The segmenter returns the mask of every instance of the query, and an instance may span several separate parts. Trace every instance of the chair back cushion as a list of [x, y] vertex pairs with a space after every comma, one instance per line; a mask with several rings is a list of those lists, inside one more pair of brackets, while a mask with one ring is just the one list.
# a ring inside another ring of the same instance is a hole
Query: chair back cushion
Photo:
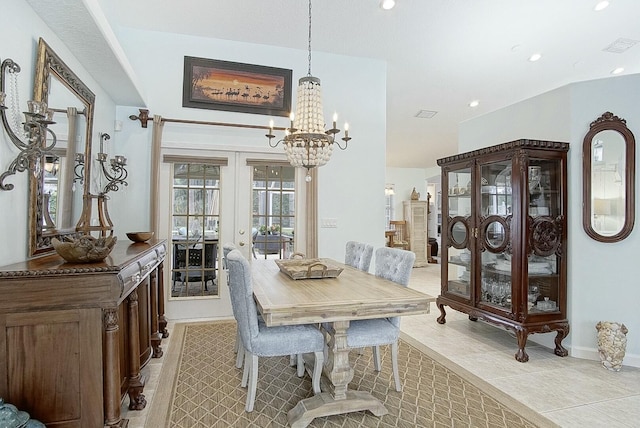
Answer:
[[373, 254], [373, 246], [371, 245], [354, 241], [348, 241], [346, 245], [345, 264], [349, 265], [368, 273]]
[[253, 352], [251, 346], [252, 338], [255, 338], [258, 334], [257, 308], [253, 297], [250, 264], [237, 249], [229, 252], [227, 259], [229, 274], [229, 284], [232, 309], [237, 322], [243, 344], [249, 352]]
[[229, 253], [233, 250], [237, 249], [237, 248], [234, 243], [230, 242], [226, 242], [228, 243], [223, 244], [223, 268], [227, 269], [227, 257]]
[[[382, 278], [395, 282], [406, 287], [408, 285], [415, 258], [415, 253], [397, 248], [381, 247], [376, 250], [375, 255], [375, 275]], [[391, 323], [399, 328], [400, 322], [399, 317], [388, 318]]]

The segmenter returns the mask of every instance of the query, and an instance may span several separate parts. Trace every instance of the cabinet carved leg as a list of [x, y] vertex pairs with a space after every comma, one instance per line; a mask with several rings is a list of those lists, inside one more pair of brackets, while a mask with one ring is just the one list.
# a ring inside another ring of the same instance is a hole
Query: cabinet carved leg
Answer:
[[145, 408], [146, 404], [146, 398], [142, 393], [144, 386], [141, 375], [140, 368], [140, 359], [136, 357], [140, 355], [139, 323], [138, 314], [138, 294], [137, 290], [133, 290], [127, 298], [127, 306], [129, 318], [129, 348], [130, 352], [133, 357], [129, 359], [128, 388], [127, 392], [130, 400], [129, 410], [141, 410]]
[[150, 307], [151, 329], [150, 339], [152, 348], [153, 348], [152, 358], [159, 358], [163, 355], [163, 351], [160, 345], [161, 345], [162, 337], [159, 331], [158, 310], [158, 303], [159, 299], [158, 288], [158, 281], [157, 270], [153, 270], [150, 275]]
[[437, 322], [440, 324], [445, 324], [446, 322], [446, 318], [445, 320], [446, 314], [443, 304], [437, 304], [438, 307], [441, 313], [441, 315], [437, 318]]
[[158, 326], [159, 332], [162, 336], [163, 339], [169, 337], [169, 332], [166, 327], [168, 322], [165, 317], [164, 310], [165, 312], [164, 303], [165, 296], [164, 291], [164, 278], [163, 274], [164, 270], [164, 264], [162, 261], [157, 268], [158, 276]]
[[555, 355], [562, 356], [560, 357], [565, 357], [568, 355], [568, 351], [563, 347], [561, 343], [566, 336], [568, 335], [569, 331], [569, 325], [565, 325], [560, 329], [558, 329], [556, 337], [554, 341], [556, 346], [554, 351]]
[[104, 384], [103, 388], [104, 400], [104, 422], [106, 427], [121, 427], [123, 421], [120, 414], [120, 384], [119, 349], [118, 309], [114, 308], [107, 308], [103, 310], [103, 320], [104, 340], [103, 367]]
[[528, 336], [528, 331], [524, 329], [516, 329], [516, 335], [519, 349], [515, 355], [516, 360], [523, 363], [528, 361], [530, 356], [525, 352], [525, 348]]

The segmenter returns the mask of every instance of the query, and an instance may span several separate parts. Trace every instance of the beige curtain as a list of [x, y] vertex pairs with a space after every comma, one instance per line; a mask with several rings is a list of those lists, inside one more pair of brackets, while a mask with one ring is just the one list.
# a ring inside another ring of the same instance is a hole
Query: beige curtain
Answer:
[[153, 122], [152, 144], [151, 153], [150, 190], [151, 194], [150, 203], [150, 229], [155, 232], [155, 236], [159, 236], [158, 221], [159, 208], [158, 205], [158, 198], [160, 174], [160, 158], [162, 134], [164, 123], [160, 115], [154, 115]]
[[[77, 141], [77, 109], [74, 107], [67, 107], [68, 135], [66, 153], [62, 162], [66, 163], [63, 169], [63, 176], [61, 177], [63, 185], [58, 189], [59, 197], [63, 203], [58, 205], [63, 209], [59, 214], [58, 228], [67, 229], [74, 226], [73, 220], [73, 211], [74, 193], [73, 189], [74, 177], [75, 157]], [[82, 189], [76, 190], [82, 192]]]

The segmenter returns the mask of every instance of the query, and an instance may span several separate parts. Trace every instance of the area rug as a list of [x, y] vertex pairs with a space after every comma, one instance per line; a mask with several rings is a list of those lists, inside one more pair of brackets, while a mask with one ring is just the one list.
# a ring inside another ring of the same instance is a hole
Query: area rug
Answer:
[[[147, 428], [278, 427], [287, 427], [287, 413], [300, 400], [313, 395], [309, 375], [297, 378], [295, 367], [289, 366], [289, 357], [260, 358], [257, 391], [254, 412], [245, 413], [246, 388], [240, 387], [242, 370], [235, 367], [235, 355], [233, 351], [236, 333], [235, 322], [177, 323], [172, 333], [171, 349], [166, 353], [159, 381], [146, 422]], [[366, 411], [314, 419], [310, 427], [509, 427], [557, 427], [552, 422], [408, 336], [402, 335], [399, 346], [399, 371], [403, 386], [403, 392], [395, 391], [391, 365], [390, 347], [381, 347], [382, 372], [375, 372], [371, 350], [353, 351], [350, 356], [354, 369], [354, 376], [349, 388], [368, 391], [383, 402], [389, 413], [379, 418]]]

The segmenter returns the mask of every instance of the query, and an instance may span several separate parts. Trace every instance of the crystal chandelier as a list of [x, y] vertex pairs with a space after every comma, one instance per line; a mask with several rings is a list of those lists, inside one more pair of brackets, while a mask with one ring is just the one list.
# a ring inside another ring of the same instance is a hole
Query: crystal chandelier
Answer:
[[345, 133], [343, 139], [344, 147], [335, 139], [340, 130], [336, 128], [337, 114], [333, 115], [333, 125], [331, 129], [325, 130], [320, 79], [311, 75], [311, 0], [309, 0], [308, 67], [308, 72], [307, 76], [300, 78], [297, 93], [297, 105], [295, 111], [290, 114], [291, 123], [289, 128], [285, 129], [285, 136], [280, 140], [273, 142], [273, 121], [270, 121], [269, 133], [265, 135], [269, 140], [269, 145], [274, 148], [282, 143], [289, 162], [293, 167], [303, 167], [307, 169], [306, 182], [312, 181], [309, 169], [325, 165], [329, 160], [333, 151], [333, 144], [337, 145], [341, 150], [345, 150], [350, 139], [348, 132], [348, 124], [345, 123]]

